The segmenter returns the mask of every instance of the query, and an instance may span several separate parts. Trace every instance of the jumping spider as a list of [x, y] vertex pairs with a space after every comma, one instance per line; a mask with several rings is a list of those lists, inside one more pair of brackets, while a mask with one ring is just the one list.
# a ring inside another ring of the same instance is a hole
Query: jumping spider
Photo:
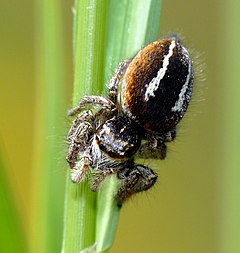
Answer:
[[[84, 96], [77, 106], [69, 111], [69, 116], [77, 115], [69, 131], [67, 138], [68, 146], [68, 153], [66, 158], [70, 166], [72, 181], [79, 184], [91, 171], [92, 178], [91, 189], [95, 192], [106, 176], [116, 174], [121, 183], [115, 198], [120, 206], [132, 194], [147, 190], [153, 186], [157, 179], [157, 174], [147, 166], [135, 164], [134, 159], [136, 157], [165, 159], [166, 153], [166, 142], [172, 141], [175, 137], [175, 127], [184, 115], [191, 97], [193, 78], [192, 64], [187, 51], [182, 45], [177, 37], [155, 41], [145, 47], [133, 58], [120, 63], [108, 85], [108, 96]], [[91, 110], [86, 110], [85, 106], [92, 106]], [[119, 92], [120, 83], [121, 87]]]

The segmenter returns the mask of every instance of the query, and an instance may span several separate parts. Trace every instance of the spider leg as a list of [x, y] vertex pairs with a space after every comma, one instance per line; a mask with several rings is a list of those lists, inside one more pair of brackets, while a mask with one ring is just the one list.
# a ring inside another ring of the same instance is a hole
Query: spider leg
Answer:
[[154, 138], [152, 139], [147, 141], [147, 143], [142, 144], [139, 149], [136, 155], [138, 156], [136, 157], [147, 159], [165, 159], [167, 151], [167, 147], [165, 143], [163, 142], [159, 142]]
[[92, 191], [97, 191], [97, 190], [99, 186], [107, 176], [114, 174], [116, 171], [113, 169], [109, 169], [111, 168], [107, 169], [103, 171], [94, 177], [94, 179], [91, 184], [91, 187]]
[[109, 88], [108, 95], [109, 99], [115, 104], [117, 103], [118, 87], [119, 84], [122, 79], [123, 75], [125, 74], [125, 72], [131, 61], [131, 59], [123, 61], [118, 65], [118, 66], [108, 85], [108, 90]]
[[91, 111], [85, 111], [78, 115], [78, 116], [73, 122], [72, 126], [69, 131], [67, 138], [68, 147], [68, 151], [66, 159], [70, 165], [71, 171], [72, 181], [77, 183], [83, 180], [86, 173], [87, 173], [88, 169], [91, 164], [91, 154], [90, 156], [91, 149], [91, 145], [93, 134], [93, 125], [94, 117]]
[[114, 111], [117, 109], [115, 104], [110, 100], [101, 96], [84, 96], [80, 102], [77, 106], [69, 110], [68, 113], [69, 116], [72, 116], [78, 113], [86, 106], [90, 104], [92, 104], [95, 106], [101, 107], [110, 111]]
[[118, 171], [117, 175], [120, 180], [121, 180], [122, 184], [117, 193], [115, 197], [116, 201], [120, 207], [124, 201], [134, 194], [140, 192], [145, 191], [151, 188], [155, 183], [158, 177], [156, 173], [154, 171], [147, 167], [142, 165], [136, 165], [132, 168], [125, 168]]
[[91, 164], [91, 159], [89, 155], [90, 152], [86, 152], [85, 154], [82, 154], [80, 160], [76, 162], [74, 166], [71, 170], [71, 176], [72, 182], [77, 183], [78, 183], [84, 180], [85, 179], [85, 175], [88, 173], [89, 167]]
[[147, 139], [147, 142], [143, 144], [142, 144], [137, 153], [137, 156], [141, 158], [148, 159], [152, 158], [153, 159], [165, 159], [167, 152], [167, 147], [165, 143], [173, 141], [176, 135], [175, 129], [163, 135], [155, 135], [157, 134], [148, 135], [146, 139]]
[[164, 140], [165, 142], [169, 142], [173, 141], [176, 137], [176, 130], [174, 127], [171, 131], [167, 132], [164, 136]]

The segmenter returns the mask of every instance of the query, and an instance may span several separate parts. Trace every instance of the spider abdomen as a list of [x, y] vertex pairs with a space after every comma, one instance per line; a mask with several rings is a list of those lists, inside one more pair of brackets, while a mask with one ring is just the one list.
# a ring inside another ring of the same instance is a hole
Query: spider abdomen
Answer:
[[123, 79], [121, 94], [121, 102], [124, 113], [133, 119], [149, 132], [163, 134], [169, 131], [176, 126], [183, 116], [186, 110], [191, 97], [193, 78], [193, 73], [192, 64], [187, 51], [176, 38], [156, 41], [143, 48], [132, 60], [127, 69]]

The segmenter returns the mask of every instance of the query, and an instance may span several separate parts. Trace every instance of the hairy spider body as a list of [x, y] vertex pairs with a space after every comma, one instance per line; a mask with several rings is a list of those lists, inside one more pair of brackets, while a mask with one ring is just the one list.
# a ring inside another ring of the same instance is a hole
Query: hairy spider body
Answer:
[[[172, 141], [175, 137], [175, 127], [184, 115], [191, 97], [193, 78], [192, 64], [187, 51], [175, 37], [169, 39], [156, 41], [143, 48], [133, 59], [124, 61], [120, 63], [108, 85], [108, 97], [94, 96], [85, 96], [78, 105], [69, 111], [70, 116], [77, 115], [70, 129], [67, 137], [68, 147], [68, 153], [66, 158], [71, 168], [72, 181], [76, 183], [81, 182], [87, 175], [91, 175], [91, 188], [95, 191], [107, 175], [116, 174], [120, 180], [121, 184], [115, 198], [120, 206], [129, 196], [135, 193], [147, 190], [153, 186], [157, 179], [157, 174], [149, 168], [143, 165], [135, 165], [134, 157], [165, 159], [166, 155], [166, 142]], [[101, 108], [96, 112], [89, 110], [81, 111], [88, 105]], [[122, 88], [117, 87], [122, 81]], [[120, 92], [120, 101], [117, 99]]]

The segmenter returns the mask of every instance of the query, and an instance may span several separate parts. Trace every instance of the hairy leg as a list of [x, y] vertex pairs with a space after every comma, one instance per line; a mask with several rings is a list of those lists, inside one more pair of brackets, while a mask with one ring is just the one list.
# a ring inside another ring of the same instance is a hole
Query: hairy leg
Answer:
[[105, 170], [100, 172], [101, 173], [96, 172], [96, 175], [95, 173], [94, 178], [91, 183], [91, 187], [92, 191], [97, 191], [97, 190], [100, 185], [104, 180], [106, 177], [115, 173], [116, 173], [116, 170], [112, 169], [111, 170], [110, 168]]
[[84, 96], [76, 107], [73, 108], [68, 111], [68, 116], [73, 116], [80, 112], [85, 106], [92, 104], [93, 106], [97, 106], [110, 111], [115, 111], [116, 109], [116, 105], [110, 100], [104, 97], [100, 96]]
[[155, 138], [150, 138], [152, 139], [148, 139], [147, 142], [142, 144], [137, 153], [137, 156], [141, 158], [148, 159], [165, 159], [167, 151], [167, 147], [165, 143], [162, 141], [158, 140]]
[[121, 62], [118, 66], [108, 85], [109, 93], [108, 91], [108, 96], [111, 101], [115, 104], [117, 103], [118, 87], [119, 84], [122, 79], [123, 75], [124, 75], [127, 68], [131, 61], [131, 58], [130, 60], [126, 60]]
[[165, 159], [167, 152], [167, 147], [165, 143], [173, 141], [176, 135], [175, 129], [163, 135], [155, 135], [157, 134], [148, 135], [146, 138], [146, 143], [143, 143], [139, 149], [137, 153], [137, 156], [141, 158], [150, 159], [150, 158], [155, 159]]
[[84, 180], [89, 170], [89, 166], [91, 165], [91, 159], [89, 155], [90, 152], [85, 152], [85, 154], [81, 154], [80, 157], [82, 158], [76, 162], [75, 162], [74, 166], [71, 170], [71, 176], [72, 182], [77, 183], [78, 183]]
[[156, 173], [154, 171], [147, 167], [142, 165], [136, 165], [132, 168], [125, 168], [118, 171], [117, 175], [120, 180], [121, 180], [122, 184], [117, 193], [115, 197], [116, 201], [120, 207], [124, 201], [134, 194], [140, 192], [145, 191], [151, 188], [155, 183], [158, 177]]
[[86, 173], [91, 162], [91, 155], [90, 157], [91, 148], [90, 150], [93, 134], [93, 125], [94, 117], [91, 111], [85, 111], [78, 115], [78, 116], [73, 122], [72, 126], [69, 131], [67, 138], [68, 147], [68, 151], [66, 159], [70, 165], [71, 171], [72, 181], [77, 183], [83, 180], [84, 176]]

